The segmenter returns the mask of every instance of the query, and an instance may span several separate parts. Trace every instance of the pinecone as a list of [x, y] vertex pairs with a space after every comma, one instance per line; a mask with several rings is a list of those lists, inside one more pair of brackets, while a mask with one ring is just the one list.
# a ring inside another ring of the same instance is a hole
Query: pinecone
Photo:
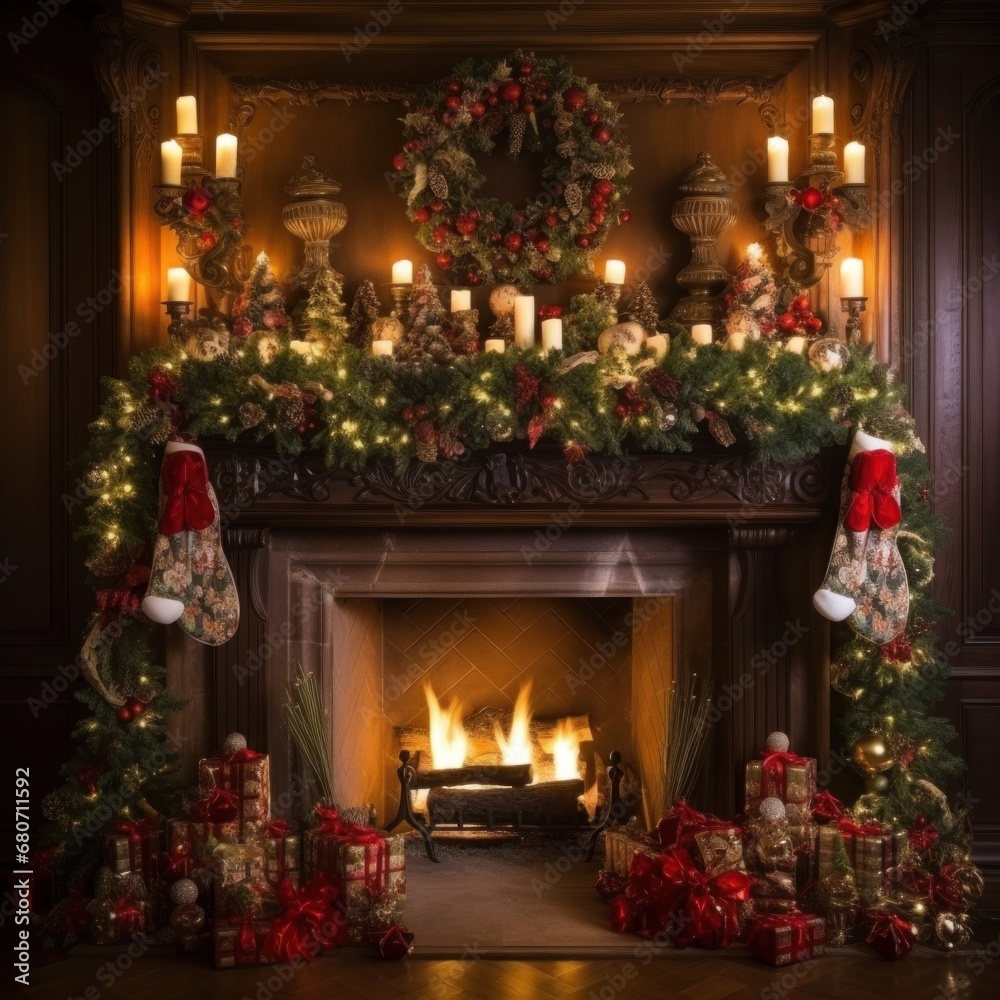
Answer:
[[610, 180], [614, 178], [616, 174], [616, 170], [614, 166], [610, 164], [605, 164], [599, 163], [590, 165], [590, 172], [595, 178]]
[[715, 440], [724, 447], [729, 447], [736, 443], [736, 438], [728, 422], [725, 418], [714, 412], [706, 413], [709, 431]]
[[287, 429], [295, 429], [305, 421], [306, 415], [304, 402], [301, 396], [281, 398], [277, 402], [277, 415], [279, 423]]
[[257, 404], [252, 402], [244, 402], [239, 409], [239, 417], [241, 425], [246, 429], [251, 428], [259, 424], [264, 420], [265, 412], [263, 408]]
[[579, 214], [583, 206], [583, 199], [582, 192], [578, 184], [572, 183], [565, 187], [564, 192], [564, 197], [566, 205], [572, 215], [575, 216]]
[[447, 199], [449, 191], [447, 180], [441, 172], [435, 169], [429, 170], [428, 180], [429, 186], [433, 194], [439, 199], [443, 200]]
[[517, 156], [521, 151], [526, 133], [527, 125], [527, 116], [522, 113], [518, 113], [511, 118], [509, 126], [509, 143], [508, 147], [509, 151], [512, 156]]
[[706, 413], [705, 408], [701, 405], [693, 402], [690, 406], [690, 412], [691, 418], [694, 423], [699, 423], [705, 419]]

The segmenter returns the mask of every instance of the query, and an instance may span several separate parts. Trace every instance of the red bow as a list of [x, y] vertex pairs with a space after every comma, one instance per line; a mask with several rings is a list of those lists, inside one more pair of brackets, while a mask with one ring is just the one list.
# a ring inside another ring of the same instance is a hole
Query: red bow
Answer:
[[898, 524], [901, 516], [900, 505], [892, 494], [897, 482], [896, 460], [893, 452], [883, 449], [861, 452], [854, 458], [849, 479], [852, 497], [844, 519], [844, 529], [854, 532], [867, 532], [873, 525], [883, 529], [890, 528]]
[[905, 957], [912, 948], [917, 936], [913, 924], [897, 915], [882, 909], [870, 909], [867, 916], [872, 926], [866, 940], [885, 960], [895, 960]]
[[937, 874], [922, 868], [911, 866], [901, 867], [900, 881], [915, 893], [924, 898], [929, 898], [935, 906], [944, 911], [959, 912], [964, 910], [968, 902], [960, 880], [961, 869], [958, 865], [950, 864], [943, 866]]
[[218, 823], [231, 823], [237, 818], [239, 807], [236, 795], [230, 791], [216, 788], [210, 796], [198, 801], [191, 809], [192, 816], [199, 822]]
[[762, 760], [762, 797], [776, 796], [784, 800], [787, 794], [787, 777], [786, 772], [788, 766], [799, 766], [807, 764], [807, 759], [791, 751], [772, 751], [762, 750], [761, 754]]
[[415, 936], [412, 932], [396, 924], [392, 924], [378, 940], [377, 945], [380, 957], [389, 960], [398, 960], [407, 956], [412, 950], [412, 942]]
[[159, 533], [172, 536], [184, 529], [201, 530], [210, 526], [214, 518], [214, 508], [208, 493], [208, 472], [203, 456], [197, 452], [185, 450], [172, 453], [165, 457], [161, 473], [163, 504], [158, 526]]
[[729, 829], [735, 825], [711, 814], [700, 812], [689, 805], [682, 797], [676, 800], [670, 810], [658, 822], [656, 828], [659, 844], [663, 848], [682, 847], [688, 850], [694, 842], [694, 834], [708, 830]]
[[114, 905], [115, 923], [115, 936], [121, 940], [126, 940], [133, 934], [144, 930], [145, 924], [145, 917], [142, 909], [133, 897], [127, 894], [121, 896]]
[[827, 790], [821, 790], [813, 797], [811, 810], [813, 818], [816, 822], [823, 824], [840, 819], [845, 813], [845, 808], [842, 802], [834, 796]]
[[268, 827], [268, 837], [273, 838], [282, 839], [292, 835], [292, 830], [286, 819], [280, 818], [271, 822]]
[[171, 884], [176, 881], [190, 876], [192, 864], [188, 845], [185, 843], [176, 845], [168, 852], [161, 852], [158, 861], [158, 867], [161, 877]]
[[849, 816], [842, 816], [838, 821], [838, 826], [842, 835], [847, 836], [878, 836], [886, 833], [885, 828], [878, 821], [871, 821], [864, 824], [860, 824]]
[[150, 569], [147, 565], [136, 563], [125, 572], [117, 586], [98, 590], [96, 594], [97, 611], [105, 618], [120, 612], [136, 618], [141, 612], [141, 605], [150, 574]]
[[278, 888], [279, 899], [284, 912], [274, 920], [263, 949], [268, 958], [288, 962], [298, 957], [309, 961], [318, 953], [342, 945], [346, 940], [346, 922], [335, 906], [335, 889], [320, 874], [297, 891], [289, 879], [284, 880]]
[[740, 931], [740, 904], [749, 900], [753, 878], [744, 872], [728, 871], [709, 877], [698, 870], [687, 851], [679, 848], [665, 851], [656, 859], [638, 853], [633, 857], [628, 884], [623, 895], [612, 901], [612, 921], [617, 930], [631, 930], [650, 938], [666, 930], [678, 947], [688, 947], [692, 944], [711, 949], [727, 947]]

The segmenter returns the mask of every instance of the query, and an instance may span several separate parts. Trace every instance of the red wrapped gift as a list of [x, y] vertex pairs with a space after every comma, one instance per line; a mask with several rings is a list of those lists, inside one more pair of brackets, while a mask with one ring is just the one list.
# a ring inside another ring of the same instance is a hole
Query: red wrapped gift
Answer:
[[291, 962], [298, 958], [309, 960], [317, 955], [347, 943], [347, 917], [337, 906], [337, 892], [335, 887], [321, 872], [300, 889], [286, 879], [278, 888], [278, 899], [283, 911], [273, 921], [262, 952], [271, 961]]
[[690, 851], [694, 844], [696, 833], [713, 830], [729, 830], [733, 824], [708, 813], [701, 812], [693, 808], [683, 798], [675, 800], [671, 808], [657, 823], [656, 830], [660, 845], [664, 849], [678, 847]]
[[906, 956], [912, 948], [917, 938], [917, 931], [913, 924], [896, 914], [881, 908], [871, 908], [865, 915], [865, 919], [870, 928], [866, 941], [870, 945], [886, 960], [897, 960]]
[[764, 750], [760, 759], [747, 762], [745, 780], [746, 811], [750, 814], [755, 814], [763, 798], [776, 797], [786, 804], [786, 815], [791, 825], [800, 826], [808, 822], [810, 805], [816, 792], [817, 769], [816, 760], [787, 751], [768, 751]]
[[233, 915], [227, 918], [216, 919], [213, 931], [214, 965], [219, 969], [268, 964], [270, 960], [264, 957], [264, 945], [271, 930], [272, 920], [256, 919], [250, 916]]
[[753, 879], [744, 872], [726, 871], [710, 877], [697, 868], [686, 850], [672, 847], [654, 859], [642, 854], [634, 854], [628, 883], [623, 893], [610, 901], [613, 927], [622, 932], [631, 931], [650, 938], [666, 933], [678, 947], [698, 946], [710, 949], [725, 948], [739, 936], [747, 911]]
[[149, 877], [155, 874], [158, 855], [162, 849], [162, 832], [158, 824], [152, 821], [134, 821], [120, 820], [110, 825], [102, 834], [104, 865], [118, 874], [137, 873]]
[[267, 880], [277, 888], [287, 879], [297, 888], [300, 883], [301, 851], [300, 837], [294, 833], [285, 819], [271, 821], [268, 828], [268, 837], [263, 843], [266, 861]]
[[228, 754], [219, 754], [199, 761], [199, 784], [203, 797], [221, 803], [217, 793], [224, 792], [231, 795], [232, 815], [222, 822], [236, 821], [240, 839], [254, 839], [265, 836], [270, 816], [269, 759], [267, 755], [245, 747]]
[[823, 953], [825, 949], [825, 923], [823, 918], [800, 912], [756, 914], [747, 921], [746, 940], [755, 957], [773, 966], [783, 966], [810, 959]]

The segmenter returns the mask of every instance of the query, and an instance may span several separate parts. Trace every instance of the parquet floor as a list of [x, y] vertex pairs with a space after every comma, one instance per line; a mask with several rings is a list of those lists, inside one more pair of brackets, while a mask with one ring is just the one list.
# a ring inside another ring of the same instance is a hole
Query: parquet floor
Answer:
[[926, 950], [895, 963], [885, 962], [866, 951], [849, 949], [783, 970], [775, 970], [746, 957], [710, 956], [700, 951], [674, 952], [643, 962], [644, 951], [629, 959], [511, 961], [470, 957], [460, 960], [438, 961], [414, 958], [398, 963], [382, 962], [367, 955], [325, 956], [297, 970], [272, 966], [216, 973], [206, 956], [186, 956], [154, 951], [133, 960], [115, 948], [94, 949], [33, 969], [31, 986], [15, 989], [0, 988], [0, 997], [24, 996], [41, 1000], [202, 1000], [271, 1000], [287, 998], [341, 998], [345, 1000], [449, 1000], [466, 997], [478, 1000], [607, 1000], [676, 997], [686, 1000], [787, 1000], [821, 998], [852, 1000], [975, 1000], [1000, 997], [1000, 940], [984, 936], [976, 949], [948, 956]]

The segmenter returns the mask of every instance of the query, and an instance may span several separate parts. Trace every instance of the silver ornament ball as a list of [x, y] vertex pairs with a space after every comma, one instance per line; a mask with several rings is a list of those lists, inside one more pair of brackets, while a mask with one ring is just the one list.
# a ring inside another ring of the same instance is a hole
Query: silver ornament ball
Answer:
[[190, 879], [179, 879], [171, 888], [171, 898], [175, 904], [180, 905], [191, 904], [195, 903], [198, 897], [198, 887], [195, 882]]
[[771, 796], [766, 798], [760, 803], [759, 810], [759, 814], [761, 818], [770, 823], [774, 823], [786, 819], [786, 808], [784, 802], [778, 797]]
[[765, 741], [765, 748], [770, 752], [788, 752], [790, 745], [789, 737], [783, 732], [777, 731], [768, 735]]
[[223, 742], [222, 748], [225, 753], [230, 754], [247, 748], [247, 740], [242, 734], [235, 732], [228, 735]]

